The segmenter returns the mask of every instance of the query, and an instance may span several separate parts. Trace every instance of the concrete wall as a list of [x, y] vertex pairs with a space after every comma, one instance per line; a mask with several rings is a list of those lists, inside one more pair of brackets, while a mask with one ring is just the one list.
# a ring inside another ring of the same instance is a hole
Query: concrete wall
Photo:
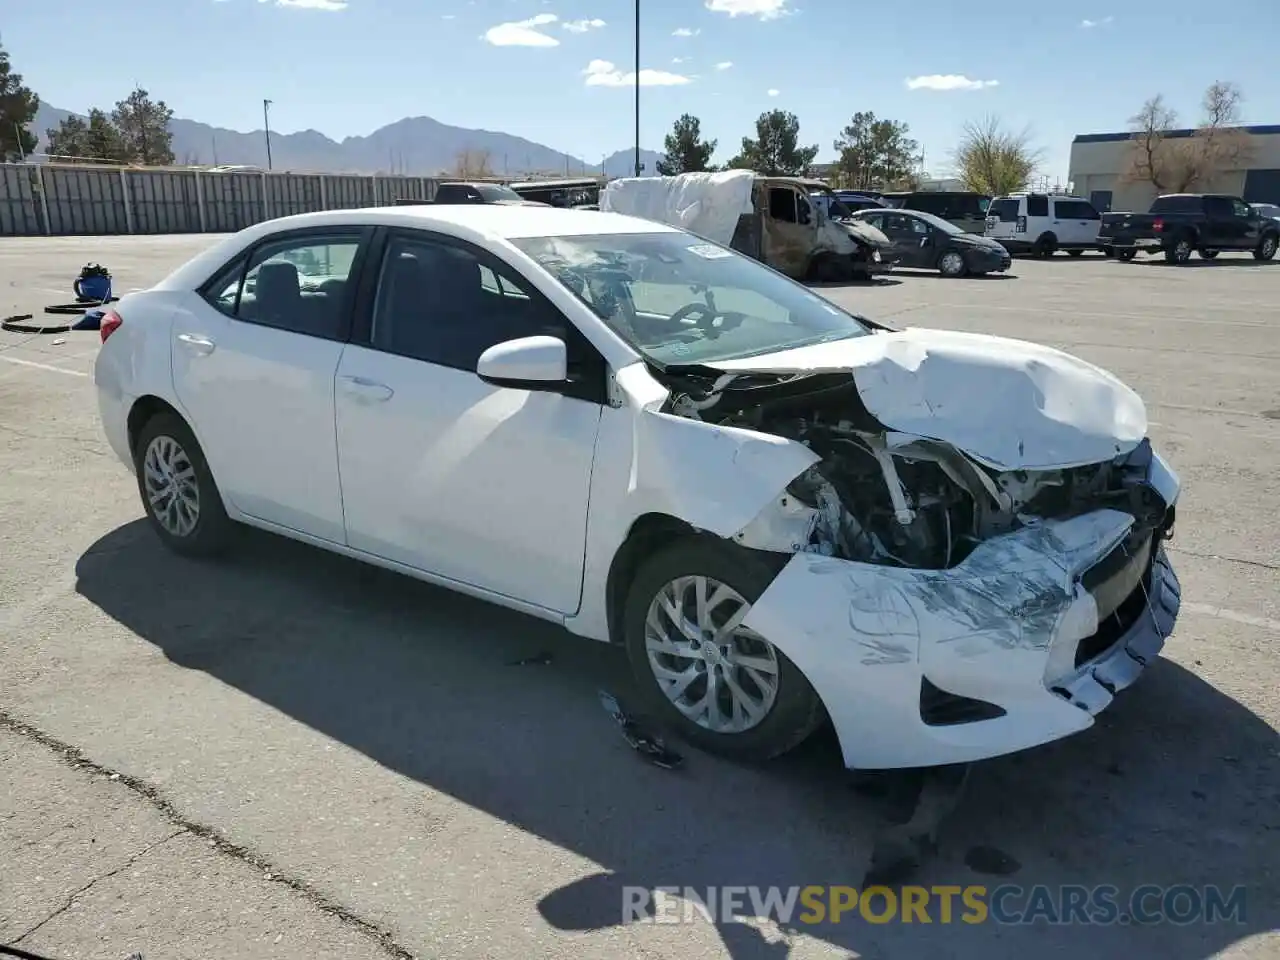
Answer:
[[[1074, 194], [1088, 198], [1101, 191], [1110, 191], [1112, 195], [1110, 209], [1114, 211], [1145, 211], [1158, 192], [1150, 183], [1130, 183], [1125, 176], [1132, 155], [1133, 143], [1129, 134], [1078, 135], [1072, 143], [1070, 158], [1070, 180]], [[1280, 180], [1280, 126], [1245, 127], [1251, 135], [1251, 147], [1246, 169], [1227, 171], [1207, 183], [1197, 184], [1194, 191], [1231, 194], [1255, 201], [1280, 202], [1280, 196], [1274, 199], [1264, 195], [1246, 196], [1247, 189], [1257, 192], [1255, 185], [1273, 179]], [[1170, 136], [1180, 138], [1192, 135], [1192, 130], [1171, 131]], [[1265, 176], [1270, 171], [1278, 171], [1277, 178]], [[1262, 193], [1271, 193], [1269, 185]]]
[[263, 220], [307, 212], [388, 205], [396, 199], [432, 199], [437, 180], [417, 177], [202, 171], [179, 169], [139, 169], [74, 165], [32, 164], [0, 164], [0, 236], [139, 234], [233, 232]]

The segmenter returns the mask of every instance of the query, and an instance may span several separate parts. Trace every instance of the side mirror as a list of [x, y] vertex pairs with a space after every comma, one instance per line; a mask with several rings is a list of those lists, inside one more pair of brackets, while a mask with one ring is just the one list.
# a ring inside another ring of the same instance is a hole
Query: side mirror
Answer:
[[485, 350], [478, 359], [476, 372], [481, 379], [494, 385], [533, 390], [544, 389], [567, 381], [567, 351], [564, 341], [556, 337], [540, 335], [515, 339], [496, 344]]

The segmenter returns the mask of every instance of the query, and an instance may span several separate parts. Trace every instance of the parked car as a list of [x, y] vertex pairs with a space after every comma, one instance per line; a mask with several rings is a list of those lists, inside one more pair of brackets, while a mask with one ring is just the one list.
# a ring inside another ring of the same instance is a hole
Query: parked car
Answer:
[[636, 673], [642, 706], [702, 747], [733, 757], [761, 759], [788, 751], [829, 716], [851, 768], [887, 768], [957, 763], [1019, 750], [1080, 732], [1154, 661], [1175, 623], [1180, 589], [1165, 552], [1180, 481], [1149, 444], [1143, 401], [1110, 373], [1051, 348], [967, 332], [892, 328], [849, 312], [761, 263], [677, 228], [611, 213], [483, 204], [328, 211], [261, 222], [210, 247], [149, 290], [126, 295], [104, 315], [94, 380], [107, 443], [133, 473], [154, 534], [179, 555], [207, 556], [227, 548], [237, 523], [261, 528], [553, 621], [586, 638], [622, 644]]
[[1260, 216], [1267, 217], [1280, 221], [1280, 205], [1265, 203], [1254, 203], [1249, 206]]
[[930, 214], [911, 210], [871, 209], [855, 213], [854, 218], [870, 224], [885, 234], [892, 244], [892, 255], [900, 267], [914, 267], [937, 270], [946, 277], [976, 276], [1009, 270], [1012, 261], [1009, 251], [997, 241], [967, 233], [949, 222]]
[[509, 187], [501, 184], [482, 182], [446, 182], [438, 184], [432, 201], [437, 204], [471, 204], [548, 205], [524, 197]]
[[879, 197], [873, 195], [850, 191], [836, 190], [833, 195], [850, 211], [855, 212], [860, 210], [876, 208], [883, 208], [885, 205]]
[[1240, 198], [1227, 195], [1193, 194], [1171, 194], [1157, 197], [1147, 213], [1111, 213], [1103, 216], [1098, 242], [1108, 254], [1122, 260], [1132, 260], [1138, 252], [1150, 254], [1162, 253], [1169, 263], [1186, 264], [1194, 251], [1203, 259], [1213, 259], [1223, 250], [1251, 251], [1256, 260], [1272, 260], [1280, 243], [1280, 223], [1257, 212]]
[[1075, 258], [1087, 250], [1097, 250], [1101, 216], [1090, 201], [1075, 196], [1027, 193], [998, 197], [992, 201], [987, 214], [985, 235], [1002, 243], [1013, 253], [1047, 258], [1062, 249]]
[[991, 198], [985, 194], [963, 191], [911, 191], [885, 193], [880, 198], [883, 206], [927, 212], [946, 220], [968, 233], [983, 234], [989, 205]]

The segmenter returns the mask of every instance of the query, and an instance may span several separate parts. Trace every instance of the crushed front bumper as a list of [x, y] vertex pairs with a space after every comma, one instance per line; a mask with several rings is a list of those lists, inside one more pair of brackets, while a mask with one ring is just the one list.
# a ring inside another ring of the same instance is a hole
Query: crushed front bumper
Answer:
[[[985, 542], [960, 564], [948, 570], [915, 570], [847, 561], [809, 553], [796, 553], [753, 607], [743, 623], [772, 641], [803, 672], [823, 702], [839, 736], [846, 765], [863, 770], [964, 763], [1017, 751], [1080, 732], [1157, 657], [1173, 628], [1180, 604], [1180, 585], [1158, 539], [1147, 540], [1149, 552], [1120, 557], [1126, 595], [1118, 604], [1090, 580], [1090, 572], [1134, 548], [1134, 517], [1120, 511], [1103, 510], [1061, 521], [1046, 521]], [[1165, 501], [1176, 500], [1177, 478], [1168, 472]]]

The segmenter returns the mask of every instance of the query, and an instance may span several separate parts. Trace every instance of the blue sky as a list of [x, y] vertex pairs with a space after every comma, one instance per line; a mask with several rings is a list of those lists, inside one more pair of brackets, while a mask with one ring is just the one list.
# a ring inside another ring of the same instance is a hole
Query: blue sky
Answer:
[[[929, 172], [943, 173], [963, 122], [994, 113], [1016, 129], [1029, 125], [1046, 158], [1044, 173], [1066, 179], [1070, 139], [1075, 133], [1120, 130], [1145, 99], [1159, 91], [1192, 123], [1203, 88], [1215, 80], [1233, 80], [1244, 90], [1246, 122], [1280, 123], [1280, 85], [1276, 80], [1280, 1], [1239, 0], [1219, 6], [1198, 0], [1163, 0], [1157, 5], [1091, 0], [1066, 5], [1020, 0], [914, 0], [910, 3], [864, 3], [847, 0], [641, 0], [642, 146], [658, 150], [674, 118], [686, 111], [701, 117], [705, 134], [720, 140], [719, 161], [729, 158], [760, 112], [777, 106], [799, 116], [803, 141], [820, 145], [819, 159], [834, 159], [832, 141], [857, 109], [905, 121], [922, 144]], [[168, 102], [179, 116], [245, 131], [261, 128], [261, 100], [272, 99], [272, 128], [284, 132], [313, 128], [337, 139], [370, 131], [406, 116], [428, 115], [448, 124], [506, 131], [594, 161], [633, 142], [633, 0], [128, 0], [107, 6], [87, 0], [11, 3], [0, 38], [18, 69], [48, 104], [75, 111], [112, 104], [138, 83]]]

